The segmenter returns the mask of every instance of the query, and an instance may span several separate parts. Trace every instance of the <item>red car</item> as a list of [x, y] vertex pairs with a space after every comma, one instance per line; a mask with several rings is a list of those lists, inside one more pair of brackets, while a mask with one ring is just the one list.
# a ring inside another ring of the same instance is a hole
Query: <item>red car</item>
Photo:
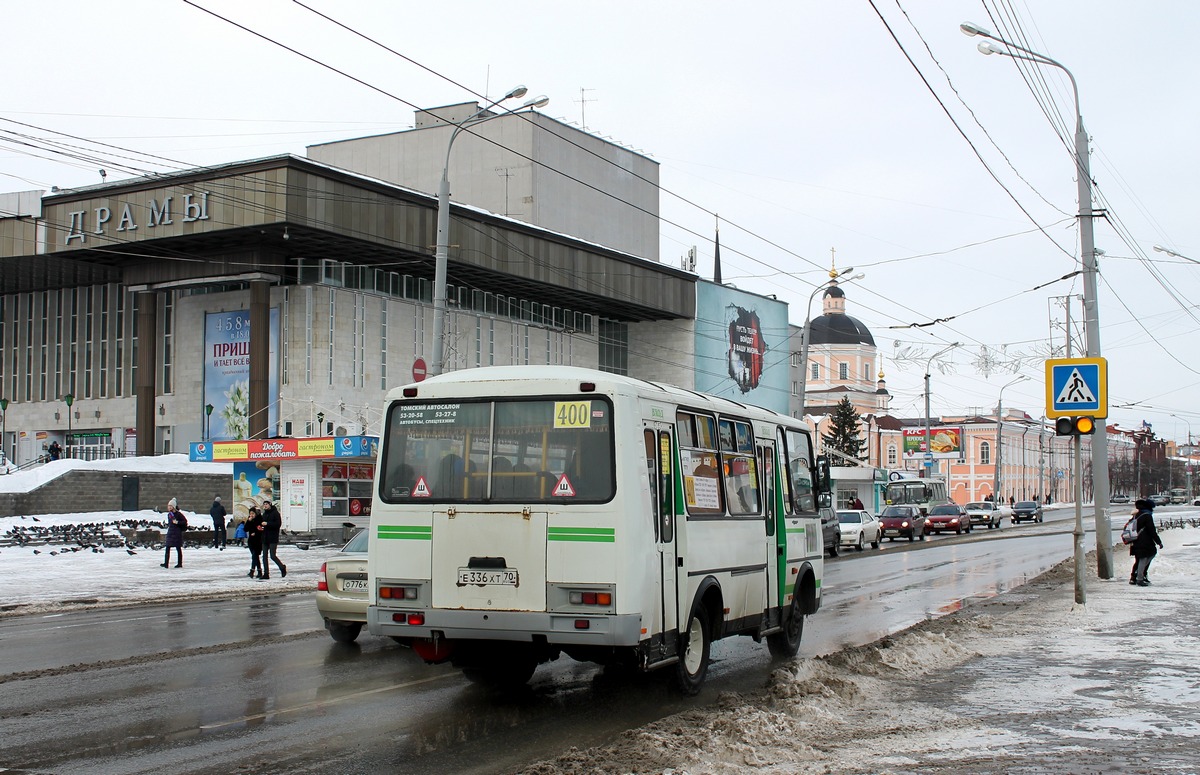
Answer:
[[916, 539], [925, 540], [926, 528], [926, 518], [916, 506], [893, 505], [885, 508], [880, 517], [883, 530], [881, 535], [893, 541], [898, 537], [907, 537], [910, 542]]
[[952, 503], [935, 506], [930, 508], [927, 515], [926, 526], [926, 531], [939, 533], [950, 531], [960, 534], [964, 532], [971, 532], [972, 526], [965, 508], [957, 504]]

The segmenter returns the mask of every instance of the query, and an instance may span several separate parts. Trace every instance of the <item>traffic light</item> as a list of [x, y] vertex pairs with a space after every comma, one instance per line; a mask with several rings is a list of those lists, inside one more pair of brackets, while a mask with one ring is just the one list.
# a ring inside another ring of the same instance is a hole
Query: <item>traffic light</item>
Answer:
[[1073, 436], [1092, 435], [1095, 431], [1095, 418], [1088, 416], [1081, 416], [1077, 417], [1061, 417], [1056, 419], [1056, 435], [1061, 436]]

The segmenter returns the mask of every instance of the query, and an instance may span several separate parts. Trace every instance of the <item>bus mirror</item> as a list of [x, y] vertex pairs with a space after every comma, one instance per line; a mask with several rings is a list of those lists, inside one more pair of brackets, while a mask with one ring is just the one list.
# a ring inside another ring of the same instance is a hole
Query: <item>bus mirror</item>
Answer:
[[820, 492], [827, 493], [831, 486], [830, 458], [825, 455], [821, 455], [816, 458], [817, 476], [817, 485], [816, 489]]

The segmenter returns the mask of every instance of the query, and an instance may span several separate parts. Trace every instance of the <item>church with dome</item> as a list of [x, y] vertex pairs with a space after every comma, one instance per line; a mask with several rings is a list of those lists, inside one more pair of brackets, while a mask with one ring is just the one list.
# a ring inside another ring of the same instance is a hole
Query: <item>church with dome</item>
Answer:
[[[862, 322], [846, 313], [846, 294], [832, 278], [823, 294], [823, 314], [810, 320], [807, 364], [803, 363], [800, 351], [793, 353], [791, 361], [791, 386], [790, 413], [795, 417], [829, 415], [843, 398], [848, 398], [860, 415], [886, 415], [889, 410], [890, 395], [887, 390], [881, 360], [872, 334]], [[803, 343], [803, 327], [791, 326], [791, 341]], [[804, 407], [800, 406], [800, 382], [807, 374]], [[831, 278], [836, 277], [837, 271], [830, 269]]]

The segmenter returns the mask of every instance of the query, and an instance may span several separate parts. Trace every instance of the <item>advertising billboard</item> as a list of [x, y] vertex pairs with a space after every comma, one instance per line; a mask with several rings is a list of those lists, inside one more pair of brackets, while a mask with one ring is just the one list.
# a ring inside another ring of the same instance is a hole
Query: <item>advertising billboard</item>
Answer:
[[[964, 455], [963, 449], [964, 435], [962, 426], [953, 427], [938, 426], [929, 428], [930, 446], [934, 459], [962, 459]], [[908, 459], [924, 458], [925, 450], [925, 428], [903, 428], [903, 458]]]
[[700, 391], [763, 407], [786, 414], [789, 408], [789, 347], [786, 303], [749, 293], [728, 286], [702, 281], [697, 283], [695, 388]]
[[[208, 423], [206, 435], [211, 439], [245, 439], [249, 433], [250, 316], [248, 309], [206, 314], [204, 342], [205, 352], [203, 402], [199, 410], [201, 423]], [[279, 368], [278, 363], [279, 329], [279, 310], [273, 307], [270, 311], [268, 400], [268, 429], [272, 434], [278, 423]], [[204, 414], [207, 403], [214, 407], [211, 416]]]

